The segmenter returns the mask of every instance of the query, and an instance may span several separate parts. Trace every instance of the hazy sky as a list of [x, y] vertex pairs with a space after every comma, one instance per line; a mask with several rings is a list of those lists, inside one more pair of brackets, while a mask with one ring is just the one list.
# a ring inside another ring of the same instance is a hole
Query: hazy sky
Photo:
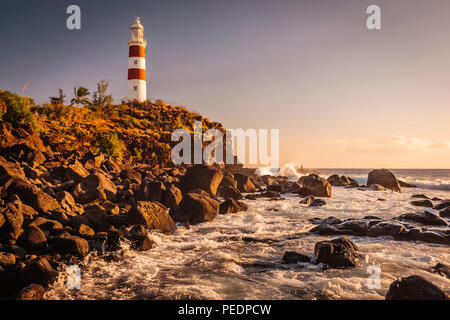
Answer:
[[[317, 168], [328, 167], [450, 168], [450, 1], [446, 0], [291, 0], [231, 0], [89, 1], [78, 0], [38, 1], [0, 0], [0, 88], [20, 93], [24, 84], [29, 83], [25, 93], [41, 103], [62, 88], [71, 99], [74, 86], [82, 85], [94, 90], [99, 79], [109, 79], [113, 95], [118, 100], [126, 95], [129, 28], [136, 16], [140, 16], [149, 46], [147, 50], [148, 76], [148, 96], [152, 99], [161, 98], [170, 103], [182, 104], [230, 128], [280, 128], [280, 161]], [[69, 31], [66, 27], [66, 7], [71, 4], [79, 4], [82, 12], [82, 31]], [[366, 28], [366, 10], [369, 4], [378, 4], [382, 11], [382, 30], [371, 31]]]

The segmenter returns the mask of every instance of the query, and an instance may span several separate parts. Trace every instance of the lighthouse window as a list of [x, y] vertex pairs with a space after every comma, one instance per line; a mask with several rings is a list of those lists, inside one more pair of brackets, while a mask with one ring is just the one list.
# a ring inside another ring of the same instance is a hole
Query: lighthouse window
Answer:
[[134, 86], [134, 91], [137, 91], [137, 86]]

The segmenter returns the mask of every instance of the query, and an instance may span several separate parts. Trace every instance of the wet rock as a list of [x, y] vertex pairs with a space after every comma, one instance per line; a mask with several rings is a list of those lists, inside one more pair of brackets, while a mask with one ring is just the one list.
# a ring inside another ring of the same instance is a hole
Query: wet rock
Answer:
[[71, 235], [65, 233], [55, 238], [52, 244], [52, 249], [56, 252], [62, 254], [69, 254], [77, 256], [82, 257], [86, 256], [89, 250], [89, 246], [88, 242], [84, 239], [80, 237]]
[[181, 178], [181, 189], [183, 193], [187, 193], [195, 189], [201, 189], [207, 192], [212, 196], [216, 195], [219, 186], [222, 180], [223, 176], [222, 171], [216, 168], [211, 166], [201, 165], [195, 165], [188, 168], [185, 175]]
[[450, 207], [446, 207], [446, 208], [440, 211], [439, 213], [440, 217], [445, 218], [450, 218]]
[[384, 191], [388, 190], [388, 189], [379, 184], [372, 184], [367, 187], [371, 190], [376, 191]]
[[222, 214], [237, 213], [242, 211], [246, 211], [248, 210], [248, 206], [244, 203], [243, 202], [232, 199], [226, 199], [225, 201], [220, 204], [219, 213]]
[[355, 267], [360, 257], [359, 251], [357, 246], [350, 239], [346, 237], [341, 237], [327, 241], [323, 241], [316, 243], [314, 250], [315, 257], [317, 263], [323, 263], [327, 265], [332, 268], [346, 268]]
[[177, 209], [171, 210], [170, 214], [175, 221], [189, 223], [191, 225], [214, 220], [217, 216], [219, 212], [219, 202], [204, 194], [199, 194], [189, 193], [184, 196]]
[[368, 230], [367, 235], [371, 237], [390, 236], [396, 238], [401, 234], [405, 233], [406, 231], [406, 227], [402, 224], [394, 222], [387, 221], [383, 221], [371, 226]]
[[145, 201], [138, 201], [129, 213], [128, 216], [130, 224], [135, 225], [133, 224], [145, 226], [149, 230], [157, 230], [163, 233], [170, 234], [176, 230], [176, 226], [174, 222], [168, 213], [158, 203]]
[[8, 194], [15, 194], [19, 196], [22, 202], [32, 207], [39, 212], [51, 211], [60, 208], [58, 201], [54, 198], [41, 190], [37, 187], [22, 180], [15, 180], [8, 188]]
[[446, 244], [450, 244], [450, 231], [438, 230], [429, 229], [421, 228], [413, 228], [404, 233], [399, 235], [398, 240], [411, 241], [422, 241], [428, 243]]
[[435, 214], [432, 213], [427, 211], [423, 211], [425, 212], [410, 213], [402, 215], [396, 218], [401, 221], [406, 221], [419, 223], [425, 225], [446, 226], [448, 225], [446, 221]]
[[230, 198], [236, 200], [240, 200], [244, 197], [243, 196], [236, 187], [230, 186], [220, 187], [219, 195], [223, 197], [224, 198]]
[[330, 225], [342, 223], [342, 220], [339, 219], [331, 216], [324, 219], [319, 218], [315, 218], [309, 219], [310, 222], [314, 224], [323, 225]]
[[75, 199], [81, 203], [87, 203], [98, 199], [103, 200], [107, 200], [114, 201], [117, 193], [117, 189], [113, 182], [101, 173], [97, 172], [90, 175], [79, 182], [75, 187], [72, 193]]
[[262, 193], [258, 196], [260, 197], [269, 198], [280, 198], [281, 196], [279, 192], [275, 191], [266, 191]]
[[42, 249], [46, 247], [47, 243], [47, 239], [45, 235], [42, 230], [38, 227], [34, 226], [29, 226], [23, 233], [19, 238], [17, 242], [17, 244], [29, 250], [31, 250]]
[[302, 184], [302, 188], [298, 195], [305, 197], [311, 195], [317, 197], [331, 197], [331, 185], [328, 180], [322, 178], [315, 174], [311, 174], [304, 179]]
[[417, 275], [413, 275], [408, 277], [402, 278], [393, 282], [390, 286], [388, 291], [386, 295], [386, 300], [450, 300], [449, 296], [445, 292], [435, 285], [422, 277]]
[[444, 209], [448, 207], [450, 207], [450, 200], [446, 200], [442, 202], [434, 207], [435, 210], [440, 210]]
[[20, 277], [24, 285], [35, 284], [39, 284], [43, 286], [47, 286], [55, 280], [57, 276], [57, 273], [50, 264], [47, 259], [41, 258], [40, 257], [35, 259], [23, 268], [20, 274]]
[[307, 197], [300, 201], [299, 203], [301, 204], [310, 205], [314, 202], [315, 198], [314, 196], [307, 196]]
[[374, 184], [378, 184], [386, 188], [387, 189], [398, 192], [401, 192], [400, 184], [394, 174], [388, 170], [384, 169], [380, 169], [382, 170], [374, 170], [370, 172], [369, 172], [368, 176], [367, 185], [370, 186]]
[[146, 230], [143, 226], [137, 225], [131, 229], [127, 235], [127, 239], [129, 239], [132, 243], [132, 247], [134, 250], [141, 251], [146, 251], [152, 249], [154, 245], [154, 243], [149, 236]]
[[441, 263], [437, 263], [436, 265], [430, 268], [430, 271], [434, 273], [436, 273], [450, 279], [450, 266]]
[[234, 177], [237, 182], [237, 188], [240, 192], [245, 193], [249, 193], [256, 192], [257, 189], [251, 180], [247, 175], [241, 174], [235, 174]]
[[238, 183], [234, 178], [234, 176], [230, 175], [224, 175], [221, 182], [219, 186], [219, 190], [223, 188], [230, 187], [237, 188]]
[[326, 201], [322, 199], [316, 199], [308, 206], [313, 207], [318, 207], [326, 205]]
[[280, 193], [283, 192], [283, 188], [280, 184], [274, 183], [270, 185], [267, 188], [268, 191], [276, 192]]
[[427, 199], [429, 199], [429, 197], [423, 194], [414, 194], [416, 195], [412, 195], [411, 198]]
[[421, 200], [413, 201], [410, 203], [415, 206], [426, 207], [432, 208], [433, 206], [433, 204], [430, 200], [426, 199], [425, 200]]
[[30, 284], [22, 289], [18, 295], [16, 300], [43, 300], [45, 293], [45, 289], [42, 285], [36, 284]]
[[344, 176], [340, 176], [336, 174], [334, 174], [327, 178], [327, 179], [333, 187], [334, 186], [346, 186], [351, 184], [351, 182], [348, 178]]
[[405, 182], [401, 180], [398, 180], [400, 187], [409, 188], [417, 188], [417, 186], [413, 184]]
[[181, 202], [182, 198], [182, 193], [180, 189], [175, 186], [171, 184], [171, 185], [167, 186], [166, 189], [163, 194], [162, 199], [162, 203], [169, 208], [176, 207]]
[[296, 252], [292, 252], [288, 251], [289, 252], [285, 252], [284, 257], [283, 255], [282, 261], [286, 263], [299, 263], [297, 262], [304, 263], [309, 263], [311, 262], [309, 257], [305, 255]]

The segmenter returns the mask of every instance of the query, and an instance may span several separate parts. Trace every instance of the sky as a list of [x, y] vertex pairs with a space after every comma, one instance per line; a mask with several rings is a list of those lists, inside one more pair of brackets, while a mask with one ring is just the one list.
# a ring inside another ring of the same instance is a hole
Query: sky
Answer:
[[[84, 86], [94, 91], [98, 81], [109, 80], [111, 92], [117, 101], [126, 96], [127, 82], [129, 28], [136, 16], [140, 16], [147, 42], [147, 95], [152, 100], [160, 98], [169, 103], [182, 105], [230, 128], [280, 129], [280, 162], [315, 168], [450, 168], [450, 37], [450, 2], [446, 0], [228, 0], [90, 1], [80, 0], [36, 1], [0, 0], [0, 89], [21, 93], [26, 83], [25, 95], [31, 96], [39, 103], [46, 102], [61, 87], [71, 99], [74, 86]], [[75, 3], [81, 7], [81, 30], [68, 30], [66, 26], [66, 7]], [[376, 3], [381, 9], [382, 30], [368, 30], [366, 7]]]

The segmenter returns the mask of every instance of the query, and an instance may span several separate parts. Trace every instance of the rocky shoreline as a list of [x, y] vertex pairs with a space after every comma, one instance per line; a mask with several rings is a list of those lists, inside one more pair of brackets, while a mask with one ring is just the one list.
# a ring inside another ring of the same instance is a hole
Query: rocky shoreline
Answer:
[[[367, 186], [360, 186], [357, 181], [348, 177], [333, 175], [326, 179], [314, 174], [301, 177], [296, 183], [286, 177], [258, 176], [240, 166], [208, 166], [204, 165], [155, 167], [144, 163], [131, 164], [103, 154], [83, 153], [77, 151], [54, 153], [47, 149], [32, 128], [14, 130], [3, 123], [0, 159], [0, 193], [1, 197], [0, 222], [0, 299], [43, 299], [46, 289], [57, 277], [62, 266], [77, 264], [87, 256], [93, 254], [105, 260], [119, 259], [114, 253], [120, 249], [121, 241], [128, 241], [134, 250], [151, 250], [154, 244], [148, 234], [149, 231], [171, 234], [180, 226], [188, 227], [213, 220], [220, 214], [228, 214], [246, 211], [248, 207], [242, 200], [265, 198], [270, 201], [283, 201], [282, 193], [298, 194], [300, 206], [323, 206], [332, 195], [333, 187], [353, 188], [361, 191], [370, 190], [401, 192], [402, 185], [389, 170], [375, 170], [369, 173]], [[403, 214], [394, 219], [386, 220], [370, 216], [359, 219], [342, 220], [332, 217], [321, 217], [310, 220], [315, 226], [309, 233], [339, 237], [316, 243], [313, 254], [309, 256], [303, 253], [287, 252], [281, 259], [287, 263], [307, 263], [322, 264], [327, 268], [353, 268], [362, 257], [356, 245], [346, 236], [390, 237], [399, 241], [419, 241], [450, 246], [450, 231], [448, 223], [450, 200], [430, 199], [423, 195], [414, 195], [411, 201], [413, 205], [438, 210], [439, 214], [425, 211]], [[448, 294], [418, 275], [394, 281], [386, 295], [386, 299], [449, 299]], [[448, 265], [440, 264], [433, 267], [433, 271], [449, 278]]]

